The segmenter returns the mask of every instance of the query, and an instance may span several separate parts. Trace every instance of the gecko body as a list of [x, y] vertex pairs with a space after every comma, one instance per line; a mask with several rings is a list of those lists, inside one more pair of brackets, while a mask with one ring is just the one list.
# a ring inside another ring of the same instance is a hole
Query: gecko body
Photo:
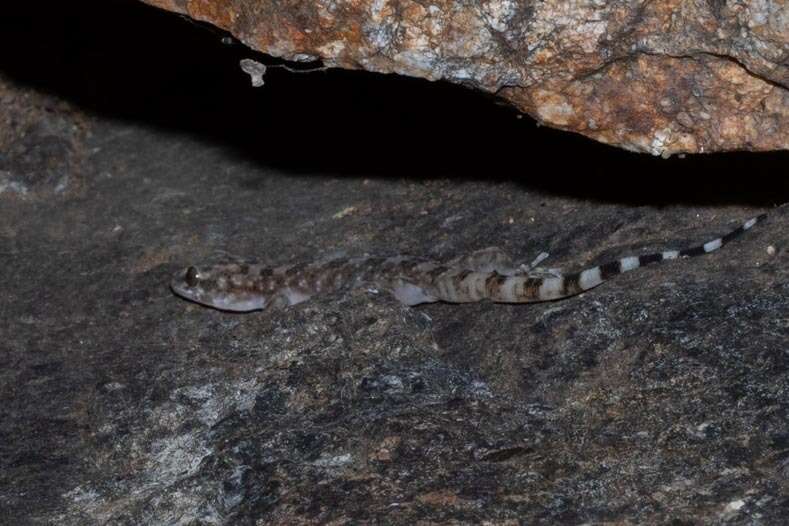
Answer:
[[409, 256], [341, 258], [316, 263], [288, 265], [274, 268], [256, 264], [234, 263], [205, 266], [191, 266], [176, 274], [171, 283], [171, 289], [179, 296], [200, 304], [222, 310], [241, 312], [281, 308], [303, 302], [315, 295], [357, 287], [373, 287], [391, 292], [402, 303], [410, 306], [433, 302], [461, 303], [483, 301], [502, 303], [524, 303], [550, 301], [572, 296], [591, 289], [619, 274], [651, 264], [683, 257], [691, 257], [713, 252], [763, 220], [767, 215], [761, 215], [747, 221], [726, 235], [684, 250], [671, 250], [640, 256], [627, 256], [611, 262], [569, 274], [514, 265], [507, 255], [495, 248], [486, 249], [444, 264], [431, 260]]

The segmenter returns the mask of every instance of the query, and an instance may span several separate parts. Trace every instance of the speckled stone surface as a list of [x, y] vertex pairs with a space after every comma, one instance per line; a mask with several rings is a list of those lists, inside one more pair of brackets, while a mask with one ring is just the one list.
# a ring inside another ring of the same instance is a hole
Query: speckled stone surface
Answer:
[[[789, 215], [789, 184], [774, 174], [787, 160], [783, 154], [715, 155], [666, 160], [632, 154], [530, 125], [487, 99], [455, 86], [336, 72], [307, 76], [272, 70], [263, 89], [253, 89], [235, 60], [245, 51], [222, 46], [214, 34], [133, 2], [64, 5], [48, 20], [32, 3], [0, 33], [0, 97], [11, 120], [2, 120], [0, 164], [11, 182], [0, 193], [0, 524], [440, 524], [673, 523], [782, 525], [789, 510], [789, 353]], [[552, 266], [571, 268], [634, 252], [686, 246], [719, 234], [763, 210], [770, 218], [717, 253], [629, 273], [589, 293], [560, 302], [520, 306], [435, 304], [409, 310], [379, 291], [361, 290], [325, 296], [272, 315], [231, 315], [184, 302], [167, 289], [171, 274], [191, 262], [241, 257], [277, 264], [344, 253], [420, 254], [441, 259], [496, 244], [524, 261], [548, 250]], [[128, 22], [126, 32], [95, 21], [108, 19], [108, 8]], [[22, 53], [13, 46], [23, 35], [38, 44]], [[39, 144], [63, 145], [38, 156]], [[134, 39], [135, 28], [145, 26], [147, 39]], [[586, 177], [570, 176], [580, 160]]]
[[400, 74], [435, 80], [445, 80], [499, 95], [544, 124], [571, 131], [630, 150], [665, 156], [685, 152], [789, 149], [789, 4], [783, 0], [690, 2], [681, 0], [640, 1], [488, 0], [481, 1], [433, 0], [426, 2], [410, 0], [142, 0], [148, 3], [221, 27], [253, 49], [293, 61], [320, 61], [327, 66]]

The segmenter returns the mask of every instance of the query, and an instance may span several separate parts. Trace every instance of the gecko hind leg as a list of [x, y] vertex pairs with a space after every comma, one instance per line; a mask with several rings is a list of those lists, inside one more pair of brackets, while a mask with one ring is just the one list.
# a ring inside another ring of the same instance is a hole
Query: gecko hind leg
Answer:
[[526, 274], [530, 277], [539, 278], [559, 278], [563, 277], [563, 273], [561, 269], [555, 268], [546, 268], [537, 266], [550, 256], [547, 252], [541, 252], [529, 265], [523, 264], [519, 268], [522, 274]]
[[538, 265], [550, 256], [547, 252], [541, 252], [531, 263], [527, 265], [522, 263], [519, 268], [523, 273], [527, 273], [531, 271], [539, 269]]

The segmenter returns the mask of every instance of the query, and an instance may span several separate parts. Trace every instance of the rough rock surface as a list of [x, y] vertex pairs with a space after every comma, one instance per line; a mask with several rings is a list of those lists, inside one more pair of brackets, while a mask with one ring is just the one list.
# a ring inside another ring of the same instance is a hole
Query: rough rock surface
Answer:
[[[638, 156], [532, 127], [472, 92], [452, 86], [335, 72], [311, 78], [273, 70], [264, 90], [251, 88], [213, 35], [132, 2], [48, 3], [50, 20], [32, 3], [14, 3], [31, 23], [0, 27], [3, 111], [15, 118], [2, 121], [4, 169], [29, 192], [0, 191], [0, 524], [410, 524], [629, 523], [784, 524], [789, 508], [789, 354], [789, 248], [788, 209], [770, 206], [789, 200], [789, 182], [774, 175], [786, 160], [780, 155], [719, 155], [667, 160]], [[627, 274], [591, 292], [562, 302], [526, 306], [432, 305], [409, 310], [383, 294], [365, 290], [321, 298], [274, 315], [229, 315], [183, 302], [166, 288], [172, 272], [190, 262], [241, 256], [276, 264], [334, 253], [411, 253], [446, 258], [496, 243], [524, 260], [546, 249], [553, 265], [569, 267], [637, 251], [698, 243], [765, 209], [771, 218], [720, 253]], [[570, 169], [568, 150], [604, 174], [614, 170], [643, 175], [601, 185], [601, 177], [572, 180], [539, 171], [550, 161], [558, 174]], [[74, 176], [79, 191], [55, 191], [62, 177], [30, 178], [50, 166]], [[33, 163], [24, 159], [44, 143], [68, 145]], [[384, 155], [400, 144], [433, 156]], [[524, 135], [535, 147], [528, 160], [517, 146]], [[724, 167], [749, 175], [728, 181], [719, 175]], [[97, 22], [122, 15], [127, 29]], [[37, 42], [23, 53], [14, 44], [25, 39]], [[340, 119], [348, 133], [333, 134]]]
[[85, 119], [66, 102], [29, 90], [21, 90], [0, 73], [0, 154], [0, 194], [8, 192], [32, 199], [45, 197], [75, 195], [79, 192], [84, 152], [80, 150], [85, 138]]
[[470, 2], [451, 0], [292, 0], [142, 0], [148, 3], [205, 21], [227, 30], [251, 48], [292, 61], [320, 61], [328, 67], [356, 68], [461, 83], [501, 96], [546, 125], [576, 132], [630, 150], [666, 156], [683, 152], [789, 149], [789, 3], [783, 0], [735, 1], [696, 1], [674, 0], [644, 1], [487, 0]]

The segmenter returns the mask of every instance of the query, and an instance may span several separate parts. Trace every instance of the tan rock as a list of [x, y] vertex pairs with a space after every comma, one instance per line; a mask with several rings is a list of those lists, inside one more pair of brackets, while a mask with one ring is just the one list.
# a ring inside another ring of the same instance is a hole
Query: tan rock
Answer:
[[326, 66], [400, 74], [435, 80], [442, 79], [500, 95], [544, 124], [571, 131], [630, 150], [666, 156], [686, 152], [789, 149], [789, 2], [778, 0], [743, 2], [663, 0], [652, 2], [485, 0], [479, 2], [388, 0], [142, 0], [148, 3], [211, 23], [226, 30], [251, 48], [292, 61], [321, 60]]

